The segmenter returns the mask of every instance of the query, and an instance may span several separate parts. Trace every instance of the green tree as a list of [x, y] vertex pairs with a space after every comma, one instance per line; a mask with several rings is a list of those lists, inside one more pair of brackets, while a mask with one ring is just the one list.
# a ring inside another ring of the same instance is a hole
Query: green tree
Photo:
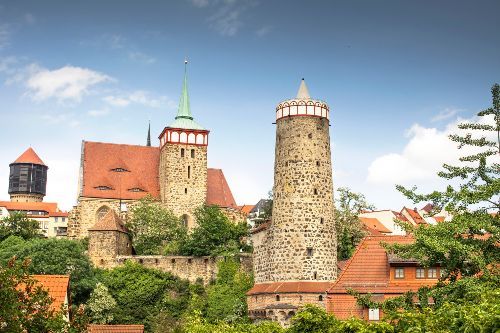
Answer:
[[34, 274], [57, 274], [70, 275], [72, 303], [76, 305], [81, 304], [86, 302], [97, 281], [96, 273], [80, 242], [66, 239], [32, 239], [26, 241], [16, 236], [12, 236], [0, 243], [0, 264], [6, 264], [11, 258], [15, 256], [21, 260], [30, 258], [31, 264], [28, 268], [29, 273]]
[[467, 148], [474, 151], [460, 158], [462, 164], [458, 166], [444, 164], [444, 170], [437, 174], [443, 179], [460, 181], [459, 186], [448, 185], [445, 191], [435, 191], [429, 194], [418, 194], [415, 187], [411, 189], [397, 186], [398, 190], [415, 202], [430, 201], [434, 204], [436, 212], [445, 209], [454, 215], [450, 222], [430, 226], [418, 227], [406, 226], [407, 231], [414, 234], [415, 243], [408, 245], [394, 245], [389, 247], [403, 257], [418, 259], [424, 267], [439, 264], [446, 270], [447, 276], [453, 280], [460, 276], [473, 276], [479, 273], [489, 274], [490, 270], [498, 265], [500, 254], [498, 247], [500, 232], [500, 165], [498, 161], [500, 154], [500, 86], [496, 83], [492, 88], [492, 106], [478, 113], [478, 121], [460, 124], [458, 128], [467, 133], [450, 135], [450, 139], [458, 144], [458, 150]]
[[363, 194], [357, 193], [350, 190], [349, 188], [342, 187], [337, 189], [336, 194], [337, 194], [335, 216], [335, 221], [337, 236], [337, 256], [339, 260], [345, 260], [351, 257], [357, 245], [366, 234], [363, 229], [362, 223], [357, 216], [364, 211], [376, 209], [375, 207], [367, 202]]
[[7, 217], [3, 218], [0, 222], [0, 241], [2, 241], [10, 236], [17, 236], [26, 239], [38, 238], [42, 237], [39, 226], [38, 222], [32, 219], [28, 218], [26, 214], [21, 212], [13, 212]]
[[219, 320], [231, 323], [245, 322], [248, 321], [247, 312], [246, 293], [253, 285], [253, 280], [250, 275], [242, 271], [238, 261], [231, 258], [226, 258], [226, 260], [218, 263], [218, 275], [215, 283], [207, 288], [207, 300], [206, 317], [209, 322], [216, 322]]
[[21, 263], [12, 258], [5, 266], [0, 267], [0, 332], [18, 333], [25, 332], [65, 332], [70, 329], [62, 316], [66, 313], [62, 309], [58, 311], [51, 309], [52, 300], [46, 291], [35, 280], [30, 277], [28, 270], [29, 264], [29, 260], [25, 260]]
[[157, 201], [151, 197], [147, 196], [139, 201], [139, 203], [131, 210], [132, 217], [127, 226], [132, 235], [134, 248], [137, 254], [149, 255], [152, 254], [176, 254], [180, 245], [186, 238], [187, 231], [179, 219], [172, 212], [165, 208]]
[[91, 293], [90, 298], [87, 304], [89, 310], [91, 315], [91, 319], [93, 323], [104, 324], [110, 323], [113, 319], [113, 312], [116, 306], [116, 302], [112, 296], [109, 292], [107, 287], [103, 284], [99, 282]]
[[197, 225], [189, 235], [187, 239], [181, 246], [181, 254], [188, 255], [201, 256], [231, 254], [238, 253], [248, 247], [244, 241], [244, 237], [248, 236], [248, 227], [245, 221], [236, 224], [230, 221], [218, 206], [204, 206], [197, 209], [195, 213]]

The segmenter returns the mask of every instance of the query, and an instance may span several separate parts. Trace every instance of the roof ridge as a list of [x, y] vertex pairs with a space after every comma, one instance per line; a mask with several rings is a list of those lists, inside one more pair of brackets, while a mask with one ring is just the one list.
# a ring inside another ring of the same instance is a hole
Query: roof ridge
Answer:
[[86, 143], [97, 144], [113, 145], [118, 146], [125, 146], [140, 147], [146, 149], [159, 149], [159, 147], [153, 146], [148, 146], [132, 144], [113, 143], [110, 142], [94, 141], [83, 140], [84, 144]]

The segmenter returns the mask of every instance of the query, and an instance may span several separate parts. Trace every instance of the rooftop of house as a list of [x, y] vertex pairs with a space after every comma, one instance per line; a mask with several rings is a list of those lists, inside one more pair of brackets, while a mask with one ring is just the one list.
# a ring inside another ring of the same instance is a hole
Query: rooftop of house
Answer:
[[345, 265], [340, 275], [328, 292], [331, 293], [346, 293], [347, 289], [351, 288], [359, 292], [382, 293], [402, 293], [412, 290], [416, 290], [424, 284], [432, 283], [432, 281], [427, 281], [403, 280], [395, 282], [390, 282], [390, 276], [389, 272], [390, 268], [389, 258], [397, 258], [387, 253], [381, 243], [394, 244], [392, 243], [407, 244], [414, 242], [413, 238], [409, 236], [368, 236], [363, 239], [357, 247], [353, 255]]
[[109, 210], [93, 227], [88, 230], [91, 231], [116, 231], [125, 233], [129, 233], [127, 229], [120, 218], [114, 210]]
[[0, 207], [5, 207], [9, 211], [31, 212], [40, 211], [44, 212], [47, 214], [42, 216], [34, 214], [29, 214], [29, 216], [40, 217], [67, 217], [69, 213], [60, 211], [58, 207], [57, 203], [47, 202], [20, 202], [4, 201], [0, 201]]
[[19, 156], [13, 163], [27, 163], [32, 164], [45, 165], [38, 155], [36, 153], [30, 146], [26, 151]]
[[62, 306], [69, 297], [69, 275], [32, 275], [32, 278], [36, 280], [41, 285], [43, 289], [47, 290], [48, 294], [53, 300], [51, 308], [55, 310], [60, 310]]
[[144, 325], [111, 325], [93, 324], [89, 324], [87, 332], [90, 333], [143, 333], [144, 331]]
[[[94, 198], [127, 199], [135, 200], [140, 199], [149, 194], [157, 199], [160, 193], [159, 186], [159, 175], [158, 171], [160, 151], [159, 147], [107, 143], [83, 141], [83, 177], [80, 192], [81, 196]], [[229, 207], [238, 208], [222, 170], [207, 168], [207, 194], [206, 203], [210, 205], [217, 205], [221, 207]]]
[[359, 219], [364, 226], [369, 230], [367, 231], [376, 231], [379, 233], [391, 233], [392, 231], [385, 227], [377, 218], [363, 217], [359, 217]]
[[247, 215], [250, 214], [250, 213], [255, 206], [256, 205], [241, 205], [243, 206], [239, 206], [240, 211], [245, 214]]

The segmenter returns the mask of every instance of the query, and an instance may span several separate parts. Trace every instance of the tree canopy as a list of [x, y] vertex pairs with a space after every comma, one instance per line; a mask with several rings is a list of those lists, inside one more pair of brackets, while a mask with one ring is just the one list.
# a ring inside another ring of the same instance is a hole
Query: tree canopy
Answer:
[[42, 236], [40, 232], [39, 223], [35, 220], [28, 218], [26, 214], [21, 212], [13, 212], [8, 216], [4, 218], [0, 221], [0, 242], [9, 237], [10, 236], [16, 236], [20, 237], [24, 239], [41, 238]]

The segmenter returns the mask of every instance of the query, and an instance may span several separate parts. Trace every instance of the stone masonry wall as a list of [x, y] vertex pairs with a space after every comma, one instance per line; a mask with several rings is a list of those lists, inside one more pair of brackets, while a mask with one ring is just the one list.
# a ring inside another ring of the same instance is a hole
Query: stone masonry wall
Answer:
[[274, 201], [271, 225], [267, 232], [266, 246], [262, 246], [253, 253], [256, 257], [255, 282], [278, 281], [315, 280], [332, 281], [337, 277], [336, 260], [336, 239], [334, 217], [332, 170], [328, 119], [310, 116], [281, 117], [277, 122], [274, 187]]
[[[112, 268], [124, 264], [124, 262], [129, 260], [139, 263], [144, 266], [150, 268], [158, 269], [164, 272], [168, 272], [182, 279], [188, 279], [192, 284], [200, 280], [205, 284], [208, 284], [216, 278], [218, 270], [217, 265], [218, 262], [225, 260], [223, 257], [209, 257], [173, 256], [163, 256], [145, 255], [141, 256], [133, 255], [119, 255], [115, 258], [97, 262], [96, 266], [102, 268]], [[248, 273], [252, 273], [252, 255], [248, 254], [240, 254], [239, 258], [242, 270]]]
[[95, 231], [93, 230], [89, 232], [90, 238], [89, 236], [88, 254], [91, 260], [96, 267], [105, 267], [113, 265], [118, 255], [132, 255], [132, 248], [130, 238], [126, 233], [115, 231]]
[[70, 211], [68, 219], [68, 237], [73, 238], [83, 238], [88, 236], [88, 229], [94, 226], [97, 221], [97, 213], [100, 208], [107, 207], [114, 210], [125, 224], [130, 215], [130, 211], [137, 202], [134, 200], [122, 200], [121, 202], [127, 205], [127, 211], [121, 212], [120, 209], [120, 201], [119, 199], [85, 198], [81, 197], [77, 206], [76, 206]]
[[[200, 146], [188, 144], [177, 144], [167, 143], [162, 148], [160, 154], [160, 160], [159, 173], [161, 201], [177, 216], [187, 215], [187, 225], [189, 229], [193, 228], [195, 224], [193, 213], [195, 209], [201, 206], [205, 203], [207, 190], [207, 146]], [[184, 157], [181, 156], [181, 149], [184, 149]], [[192, 158], [192, 150], [195, 154]]]

